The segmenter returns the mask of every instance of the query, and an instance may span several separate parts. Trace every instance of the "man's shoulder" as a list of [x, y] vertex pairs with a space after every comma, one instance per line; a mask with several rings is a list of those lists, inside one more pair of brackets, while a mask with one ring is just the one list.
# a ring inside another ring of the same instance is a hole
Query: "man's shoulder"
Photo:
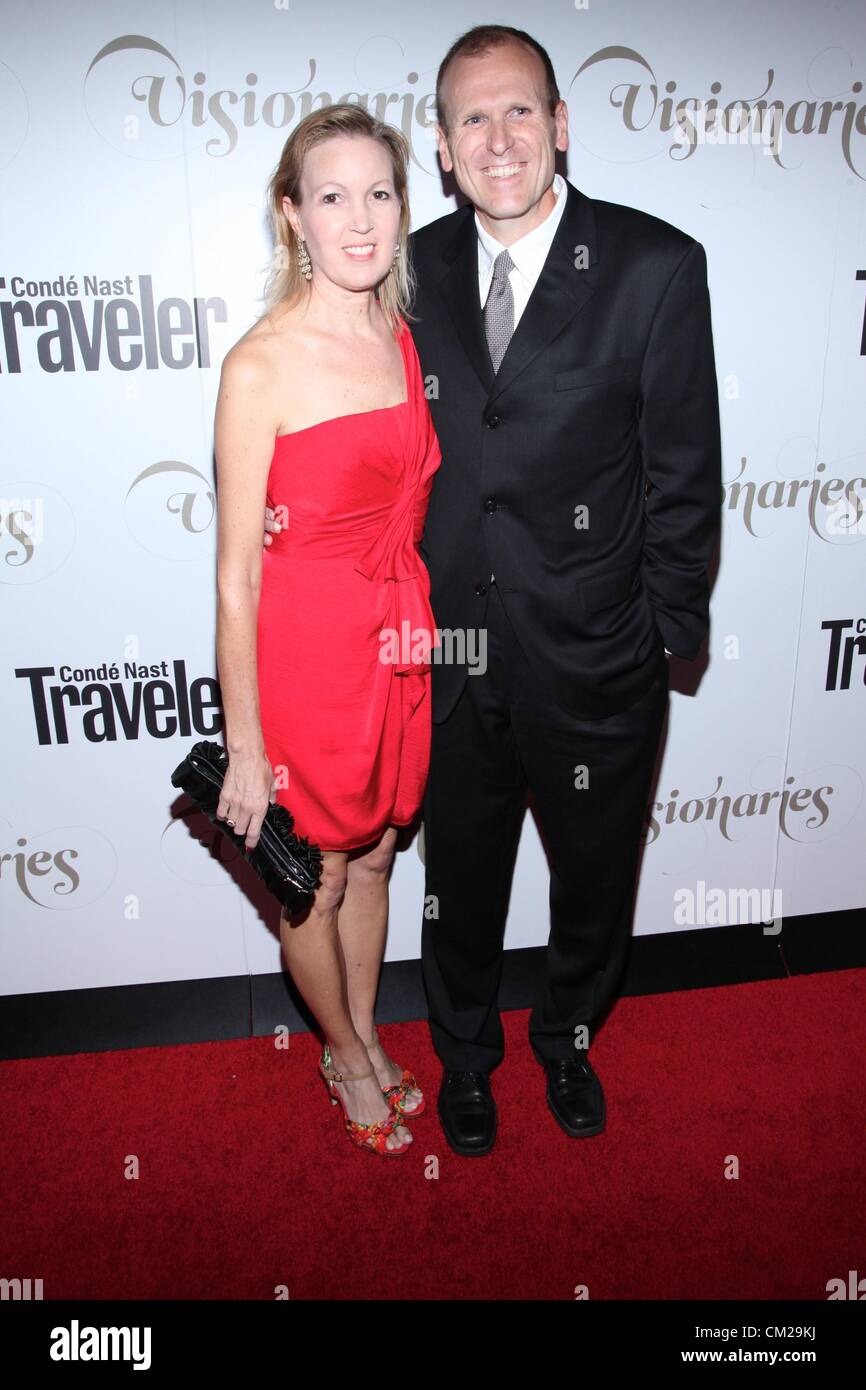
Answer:
[[469, 202], [457, 209], [437, 218], [412, 232], [410, 239], [414, 255], [428, 258], [436, 255], [444, 249], [461, 226], [474, 215], [474, 208]]
[[629, 205], [591, 198], [589, 201], [595, 214], [596, 230], [600, 246], [617, 242], [636, 251], [662, 252], [679, 258], [697, 244], [697, 239], [676, 225], [646, 211]]
[[[695, 238], [681, 228], [651, 213], [629, 205], [591, 197], [568, 182], [570, 197], [582, 200], [591, 208], [595, 218], [596, 232], [600, 245], [616, 243], [624, 250], [656, 252], [679, 259], [697, 243]], [[465, 222], [473, 217], [474, 209], [469, 202], [460, 207], [416, 229], [411, 235], [412, 249], [416, 257], [429, 260], [442, 252]]]

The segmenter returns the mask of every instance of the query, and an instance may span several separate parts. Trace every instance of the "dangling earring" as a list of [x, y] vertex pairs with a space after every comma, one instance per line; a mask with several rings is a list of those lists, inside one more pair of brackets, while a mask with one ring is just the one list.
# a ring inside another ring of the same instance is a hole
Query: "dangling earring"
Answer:
[[395, 254], [391, 269], [393, 270], [396, 268], [397, 264], [400, 259], [401, 249], [400, 243], [397, 243], [395, 249]]
[[309, 281], [312, 277], [311, 262], [304, 238], [297, 238], [298, 246], [298, 262], [300, 274]]

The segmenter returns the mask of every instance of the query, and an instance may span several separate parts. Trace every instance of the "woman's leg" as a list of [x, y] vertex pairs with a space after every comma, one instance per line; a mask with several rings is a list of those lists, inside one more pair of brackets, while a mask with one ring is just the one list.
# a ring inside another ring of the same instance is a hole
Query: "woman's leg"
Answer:
[[[378, 842], [363, 853], [350, 853], [346, 867], [347, 887], [338, 915], [338, 931], [346, 966], [349, 1010], [357, 1033], [365, 1043], [372, 1040], [374, 1032], [374, 1010], [387, 932], [389, 904], [389, 879], [396, 846], [397, 830], [389, 826]], [[400, 1084], [402, 1069], [377, 1046], [368, 1051], [381, 1085], [387, 1086]], [[407, 1094], [405, 1103], [407, 1117], [422, 1100], [421, 1092], [412, 1087]]]
[[[333, 1065], [338, 1071], [363, 1072], [369, 1069], [371, 1061], [363, 1039], [357, 1035], [349, 1005], [347, 970], [338, 930], [338, 912], [347, 890], [346, 853], [324, 852], [321, 881], [310, 910], [304, 919], [296, 923], [283, 912], [280, 922], [280, 938], [289, 970], [296, 985], [315, 1016], [330, 1047]], [[348, 1117], [363, 1124], [385, 1121], [391, 1112], [375, 1073], [361, 1080], [338, 1083], [345, 1097]], [[412, 1136], [404, 1126], [398, 1126], [387, 1139], [388, 1148], [398, 1147]]]

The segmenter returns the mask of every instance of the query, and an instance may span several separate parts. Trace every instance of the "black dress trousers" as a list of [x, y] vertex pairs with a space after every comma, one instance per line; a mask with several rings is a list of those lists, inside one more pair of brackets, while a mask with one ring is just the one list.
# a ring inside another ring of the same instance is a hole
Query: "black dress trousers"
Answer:
[[534, 1001], [529, 1022], [530, 1043], [538, 1061], [577, 1055], [575, 1029], [585, 1024], [591, 1042], [595, 1023], [617, 990], [631, 929], [636, 871], [653, 770], [668, 703], [669, 675], [666, 658], [649, 690], [626, 710], [602, 719], [576, 718], [544, 694], [518, 643], [495, 582], [490, 585], [484, 622], [487, 632], [486, 671], [469, 675], [457, 704], [443, 722], [433, 724], [429, 776], [424, 800], [425, 910], [422, 925], [422, 965], [433, 1045], [446, 1070], [491, 1071], [504, 1058], [504, 1037], [497, 1004], [510, 885], [528, 790], [533, 800], [552, 867], [549, 898], [550, 925], [543, 985]]

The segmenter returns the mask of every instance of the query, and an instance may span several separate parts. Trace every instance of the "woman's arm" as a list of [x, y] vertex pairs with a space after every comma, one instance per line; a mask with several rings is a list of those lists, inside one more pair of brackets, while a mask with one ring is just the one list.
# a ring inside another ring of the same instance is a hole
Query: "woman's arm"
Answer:
[[246, 835], [246, 847], [251, 850], [258, 841], [261, 825], [275, 788], [273, 772], [266, 757], [260, 719], [257, 672], [257, 626], [262, 564], [261, 522], [276, 431], [274, 415], [269, 408], [269, 378], [262, 348], [248, 342], [234, 346], [223, 362], [215, 416], [215, 446], [218, 497], [217, 614], [217, 662], [226, 730], [225, 741], [230, 760], [216, 814], [234, 821], [235, 834]]

